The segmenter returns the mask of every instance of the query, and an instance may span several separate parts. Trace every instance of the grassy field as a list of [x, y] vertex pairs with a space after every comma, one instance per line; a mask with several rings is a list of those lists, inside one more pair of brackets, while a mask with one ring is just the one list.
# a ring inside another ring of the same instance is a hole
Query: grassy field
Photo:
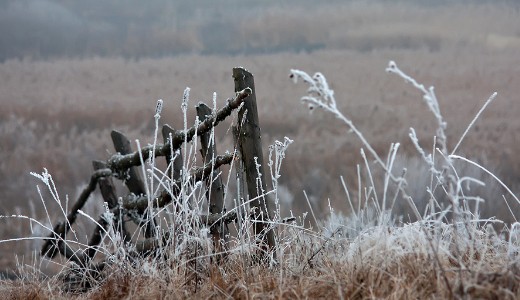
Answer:
[[[318, 42], [326, 31], [328, 44], [322, 49], [307, 53], [286, 52], [258, 55], [219, 56], [189, 55], [150, 59], [100, 58], [8, 61], [0, 65], [0, 215], [24, 214], [48, 224], [62, 219], [59, 205], [49, 200], [45, 214], [35, 186], [40, 183], [28, 173], [47, 168], [52, 175], [62, 198], [73, 202], [91, 174], [91, 160], [106, 159], [114, 152], [110, 140], [110, 129], [121, 130], [144, 145], [153, 141], [155, 102], [161, 98], [165, 103], [161, 121], [182, 129], [181, 99], [185, 86], [192, 88], [188, 122], [193, 123], [197, 101], [211, 102], [213, 92], [217, 92], [219, 108], [234, 94], [231, 68], [242, 65], [254, 74], [264, 148], [285, 136], [294, 140], [286, 154], [278, 187], [281, 203], [281, 216], [299, 215], [310, 210], [325, 223], [318, 225], [309, 217], [303, 227], [313, 226], [313, 234], [297, 227], [278, 232], [286, 255], [275, 273], [263, 266], [246, 267], [243, 256], [232, 257], [228, 265], [208, 268], [199, 272], [200, 282], [187, 280], [187, 266], [168, 269], [155, 261], [147, 274], [145, 263], [115, 265], [101, 286], [87, 294], [92, 298], [121, 297], [172, 297], [296, 298], [300, 297], [391, 298], [446, 298], [455, 295], [519, 297], [518, 245], [514, 229], [503, 236], [475, 221], [463, 234], [445, 223], [441, 234], [417, 221], [405, 200], [400, 197], [391, 212], [393, 219], [402, 216], [402, 222], [382, 223], [384, 213], [351, 210], [339, 177], [344, 176], [354, 201], [354, 207], [363, 202], [367, 176], [359, 191], [356, 165], [364, 165], [359, 149], [364, 146], [346, 125], [332, 115], [320, 110], [310, 112], [299, 100], [306, 90], [289, 79], [289, 70], [295, 68], [311, 73], [322, 72], [335, 92], [338, 109], [350, 118], [380, 156], [385, 158], [392, 142], [400, 142], [401, 148], [394, 165], [395, 170], [408, 169], [408, 192], [422, 214], [429, 198], [427, 191], [431, 174], [409, 139], [409, 127], [415, 128], [423, 149], [431, 149], [437, 125], [435, 119], [421, 100], [422, 94], [400, 78], [385, 72], [389, 60], [393, 60], [411, 76], [428, 86], [434, 85], [442, 114], [447, 122], [447, 139], [450, 150], [489, 96], [497, 90], [498, 96], [477, 121], [457, 152], [480, 163], [510, 186], [517, 195], [520, 170], [519, 148], [520, 40], [518, 11], [507, 6], [486, 4], [463, 7], [393, 7], [351, 4], [334, 10], [327, 8], [317, 11], [316, 16], [325, 18], [330, 29], [318, 28], [309, 34]], [[508, 224], [515, 223], [520, 208], [494, 180], [465, 164], [458, 164], [459, 176], [473, 176], [486, 183], [485, 187], [472, 188], [471, 193], [485, 199], [473, 221], [494, 217]], [[42, 244], [37, 240], [23, 242], [0, 243], [0, 269], [13, 270], [16, 266], [15, 255], [20, 255], [18, 265], [33, 264], [30, 253]], [[0, 290], [18, 297], [62, 298], [59, 289], [53, 290], [39, 280], [40, 273], [36, 271], [21, 286], [7, 282]], [[31, 232], [27, 220], [1, 219], [0, 240], [47, 233]], [[231, 120], [217, 129], [216, 138], [220, 151], [232, 150]], [[325, 233], [338, 223], [349, 228], [351, 222], [363, 223], [358, 233], [328, 239]], [[272, 12], [259, 21], [277, 29], [282, 17]], [[374, 168], [375, 190], [381, 194], [385, 173]], [[38, 263], [44, 274], [65, 269], [59, 264]], [[294, 11], [295, 24], [312, 24], [312, 17]], [[103, 209], [99, 200], [84, 210], [96, 217]], [[79, 236], [89, 233], [93, 225], [85, 220]], [[282, 40], [294, 30], [289, 27], [277, 37]], [[59, 277], [51, 277], [49, 286], [59, 285]], [[440, 202], [449, 203], [445, 196], [437, 195]], [[314, 263], [310, 258], [315, 251], [319, 252]], [[307, 194], [311, 207], [307, 204], [303, 191]], [[510, 209], [501, 196], [506, 195]]]

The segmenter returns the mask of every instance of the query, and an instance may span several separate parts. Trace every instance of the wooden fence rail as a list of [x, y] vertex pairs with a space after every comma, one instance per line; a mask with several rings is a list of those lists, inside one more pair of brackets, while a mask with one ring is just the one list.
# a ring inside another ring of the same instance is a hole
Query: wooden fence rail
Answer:
[[[235, 97], [227, 100], [226, 106], [213, 112], [205, 103], [199, 103], [196, 108], [200, 122], [187, 130], [176, 130], [166, 124], [162, 128], [163, 144], [143, 147], [133, 152], [129, 139], [123, 133], [113, 130], [111, 136], [116, 153], [106, 161], [93, 161], [94, 171], [87, 186], [82, 192], [63, 222], [56, 224], [46, 240], [41, 250], [41, 254], [53, 259], [58, 253], [81, 266], [96, 270], [93, 266], [87, 267], [97, 252], [97, 248], [111, 223], [126, 243], [132, 242], [132, 237], [127, 228], [123, 217], [137, 214], [141, 217], [134, 219], [146, 239], [134, 242], [135, 250], [141, 254], [149, 253], [162, 244], [161, 239], [168, 241], [170, 234], [157, 232], [157, 223], [152, 212], [152, 208], [160, 208], [171, 203], [179, 196], [184, 178], [180, 176], [183, 165], [180, 149], [183, 143], [199, 135], [201, 142], [201, 149], [204, 165], [185, 175], [189, 177], [190, 182], [205, 181], [209, 206], [209, 214], [199, 216], [198, 221], [210, 227], [210, 231], [216, 252], [225, 253], [229, 232], [227, 224], [243, 216], [235, 212], [227, 213], [224, 201], [224, 186], [219, 175], [219, 167], [238, 159], [245, 172], [245, 182], [238, 182], [239, 186], [247, 187], [247, 195], [238, 195], [250, 200], [254, 221], [254, 231], [264, 256], [267, 254], [276, 259], [274, 230], [267, 224], [272, 218], [272, 205], [265, 196], [266, 186], [260, 131], [253, 75], [243, 68], [233, 68], [233, 75], [235, 86]], [[97, 185], [108, 208], [115, 215], [112, 223], [100, 216], [97, 226], [88, 243], [88, 248], [84, 251], [73, 250], [67, 244], [66, 236], [80, 211]], [[138, 166], [152, 156], [156, 157], [165, 156], [171, 181], [171, 188], [162, 190], [157, 197], [150, 198], [146, 193], [145, 184], [140, 176]], [[238, 109], [238, 122], [233, 127], [238, 153], [218, 155], [215, 140], [211, 138], [210, 130]], [[123, 180], [130, 194], [118, 198], [112, 178]]]

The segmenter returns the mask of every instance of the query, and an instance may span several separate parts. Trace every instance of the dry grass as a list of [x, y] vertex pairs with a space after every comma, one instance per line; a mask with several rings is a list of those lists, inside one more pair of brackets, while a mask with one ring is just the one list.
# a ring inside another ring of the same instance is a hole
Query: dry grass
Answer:
[[[46, 281], [28, 281], [3, 282], [0, 294], [17, 298], [46, 299], [110, 299], [114, 298], [169, 299], [231, 298], [236, 299], [293, 299], [308, 298], [333, 299], [338, 298], [351, 299], [384, 298], [388, 299], [431, 298], [457, 298], [514, 299], [520, 296], [520, 271], [517, 263], [517, 253], [508, 259], [506, 254], [509, 245], [491, 232], [471, 231], [479, 234], [462, 253], [451, 246], [458, 242], [453, 230], [446, 226], [443, 238], [432, 242], [433, 248], [424, 243], [427, 238], [441, 238], [433, 234], [429, 237], [423, 230], [423, 225], [417, 223], [400, 228], [383, 226], [372, 228], [351, 239], [339, 238], [332, 240], [323, 248], [325, 239], [304, 237], [300, 232], [291, 232], [304, 240], [294, 239], [292, 244], [286, 248], [282, 264], [275, 269], [259, 266], [244, 266], [238, 257], [230, 256], [230, 262], [222, 266], [213, 266], [197, 274], [197, 283], [189, 274], [193, 272], [183, 266], [155, 265], [157, 274], [149, 274], [142, 265], [134, 266], [127, 264], [116, 266], [107, 271], [106, 278], [92, 289], [85, 293], [71, 295], [63, 291], [63, 283], [56, 277]], [[315, 253], [318, 249], [322, 250], [310, 260], [309, 254]]]

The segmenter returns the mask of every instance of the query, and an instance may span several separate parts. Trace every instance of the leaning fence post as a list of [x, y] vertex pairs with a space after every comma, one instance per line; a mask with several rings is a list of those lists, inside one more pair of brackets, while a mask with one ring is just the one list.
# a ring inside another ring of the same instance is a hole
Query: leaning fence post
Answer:
[[[181, 150], [180, 148], [172, 154], [171, 149], [167, 149], [165, 157], [168, 167], [172, 163], [171, 168], [173, 168], [173, 173], [172, 180], [175, 181], [181, 179], [181, 173], [183, 166]], [[163, 140], [165, 144], [170, 143], [168, 144], [173, 145], [171, 139], [173, 139], [175, 132], [174, 128], [166, 124], [162, 128], [162, 132]], [[175, 152], [179, 153], [176, 156]], [[172, 162], [173, 158], [173, 164]]]
[[[130, 167], [128, 170], [128, 177], [124, 181], [125, 185], [128, 187], [129, 191], [137, 196], [145, 194], [146, 190], [144, 184], [139, 175], [138, 171], [136, 167]], [[122, 155], [132, 153], [131, 143], [130, 143], [129, 139], [120, 132], [112, 129], [111, 136], [115, 150]], [[147, 210], [138, 212], [142, 215], [145, 220], [150, 220], [146, 223], [145, 230], [145, 237], [149, 238], [154, 236], [155, 226], [155, 221], [153, 217], [149, 217]]]
[[[110, 177], [106, 177], [98, 179], [98, 185], [103, 199], [107, 204], [109, 209], [114, 210], [114, 226], [120, 233], [124, 241], [128, 242], [131, 237], [127, 230], [121, 213], [121, 209], [118, 209], [118, 200], [112, 178]], [[88, 243], [89, 247], [87, 251], [87, 255], [90, 259], [93, 258], [97, 250], [95, 247], [98, 246], [102, 239], [103, 232], [102, 228], [98, 226], [95, 230]], [[94, 170], [104, 169], [108, 167], [104, 161], [95, 160], [92, 162]], [[98, 222], [106, 231], [108, 223], [102, 216], [98, 221]]]
[[[206, 185], [208, 189], [207, 198], [209, 202], [209, 210], [210, 214], [216, 214], [225, 212], [224, 199], [224, 186], [222, 182], [222, 178], [219, 175], [218, 169], [215, 169], [206, 180]], [[201, 144], [201, 152], [205, 164], [210, 163], [216, 154], [216, 147], [215, 140], [211, 141], [211, 132], [206, 132], [200, 136]], [[226, 222], [220, 222], [220, 226], [212, 228], [213, 241], [215, 248], [215, 252], [222, 252], [225, 248], [227, 241], [226, 237], [228, 233], [228, 228]], [[204, 103], [199, 103], [196, 107], [198, 117], [201, 122], [203, 121], [212, 114], [212, 110]]]
[[249, 87], [253, 92], [246, 98], [243, 105], [238, 114], [238, 121], [243, 123], [238, 125], [240, 129], [239, 134], [239, 147], [246, 174], [247, 189], [249, 196], [251, 208], [255, 210], [255, 217], [256, 221], [254, 227], [255, 235], [262, 238], [262, 248], [272, 253], [274, 259], [276, 259], [275, 237], [274, 231], [268, 222], [272, 220], [272, 205], [264, 194], [267, 190], [264, 167], [261, 139], [261, 134], [258, 115], [254, 82], [254, 78], [252, 74], [243, 68], [233, 68], [233, 75], [235, 87], [235, 93]]

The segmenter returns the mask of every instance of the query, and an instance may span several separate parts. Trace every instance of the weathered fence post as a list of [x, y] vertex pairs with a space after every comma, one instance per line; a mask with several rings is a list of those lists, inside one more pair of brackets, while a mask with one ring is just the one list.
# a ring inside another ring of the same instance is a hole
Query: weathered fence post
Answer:
[[[141, 195], [146, 194], [146, 190], [144, 184], [139, 175], [138, 171], [136, 167], [129, 167], [128, 170], [128, 177], [124, 181], [125, 185], [128, 187], [129, 191], [137, 196]], [[131, 142], [120, 132], [112, 129], [111, 136], [112, 140], [116, 151], [123, 155], [132, 153]], [[149, 216], [149, 211], [139, 211], [145, 220], [149, 220], [145, 225], [145, 237], [149, 238], [154, 236], [155, 226], [155, 221], [153, 216]]]
[[[218, 169], [215, 169], [206, 180], [206, 186], [208, 190], [207, 194], [207, 198], [209, 202], [209, 213], [214, 214], [225, 213], [224, 196], [224, 186], [222, 182], [222, 179], [219, 175]], [[210, 163], [216, 155], [216, 148], [215, 139], [211, 140], [211, 132], [206, 132], [200, 136], [201, 144], [201, 152], [205, 164]], [[212, 229], [213, 242], [215, 247], [215, 252], [221, 252], [225, 249], [227, 241], [228, 227], [224, 222], [220, 222], [220, 226], [214, 226]], [[212, 110], [204, 103], [199, 103], [196, 107], [197, 113], [200, 121], [204, 121], [212, 114]]]
[[[174, 152], [172, 155], [171, 151], [167, 151], [165, 157], [168, 166], [169, 166], [173, 158], [173, 162], [171, 166], [173, 169], [172, 173], [173, 175], [171, 179], [174, 181], [181, 179], [181, 173], [183, 166], [182, 156], [181, 153], [181, 149], [177, 149], [179, 154], [176, 157]], [[164, 144], [172, 145], [171, 139], [173, 139], [175, 132], [174, 128], [166, 124], [162, 128], [162, 133]]]
[[[125, 242], [130, 241], [131, 236], [126, 229], [121, 210], [118, 207], [118, 200], [112, 178], [110, 177], [103, 177], [98, 180], [98, 185], [103, 199], [107, 204], [109, 209], [114, 210], [114, 225], [116, 230], [118, 231]], [[98, 226], [95, 230], [88, 243], [89, 247], [86, 253], [90, 260], [93, 258], [97, 250], [95, 247], [98, 246], [102, 239], [103, 229]], [[106, 163], [98, 160], [93, 160], [93, 170], [107, 169]], [[105, 229], [107, 229], [108, 222], [101, 216], [97, 222]]]
[[246, 175], [247, 189], [249, 196], [251, 208], [255, 210], [255, 221], [254, 230], [256, 236], [262, 238], [261, 247], [268, 252], [272, 252], [273, 258], [276, 260], [275, 236], [274, 231], [268, 222], [272, 221], [272, 205], [264, 194], [267, 190], [266, 185], [261, 139], [261, 132], [259, 122], [254, 81], [253, 75], [243, 68], [233, 68], [233, 75], [235, 87], [235, 93], [249, 87], [253, 91], [245, 100], [243, 105], [238, 114], [239, 128], [239, 147]]

